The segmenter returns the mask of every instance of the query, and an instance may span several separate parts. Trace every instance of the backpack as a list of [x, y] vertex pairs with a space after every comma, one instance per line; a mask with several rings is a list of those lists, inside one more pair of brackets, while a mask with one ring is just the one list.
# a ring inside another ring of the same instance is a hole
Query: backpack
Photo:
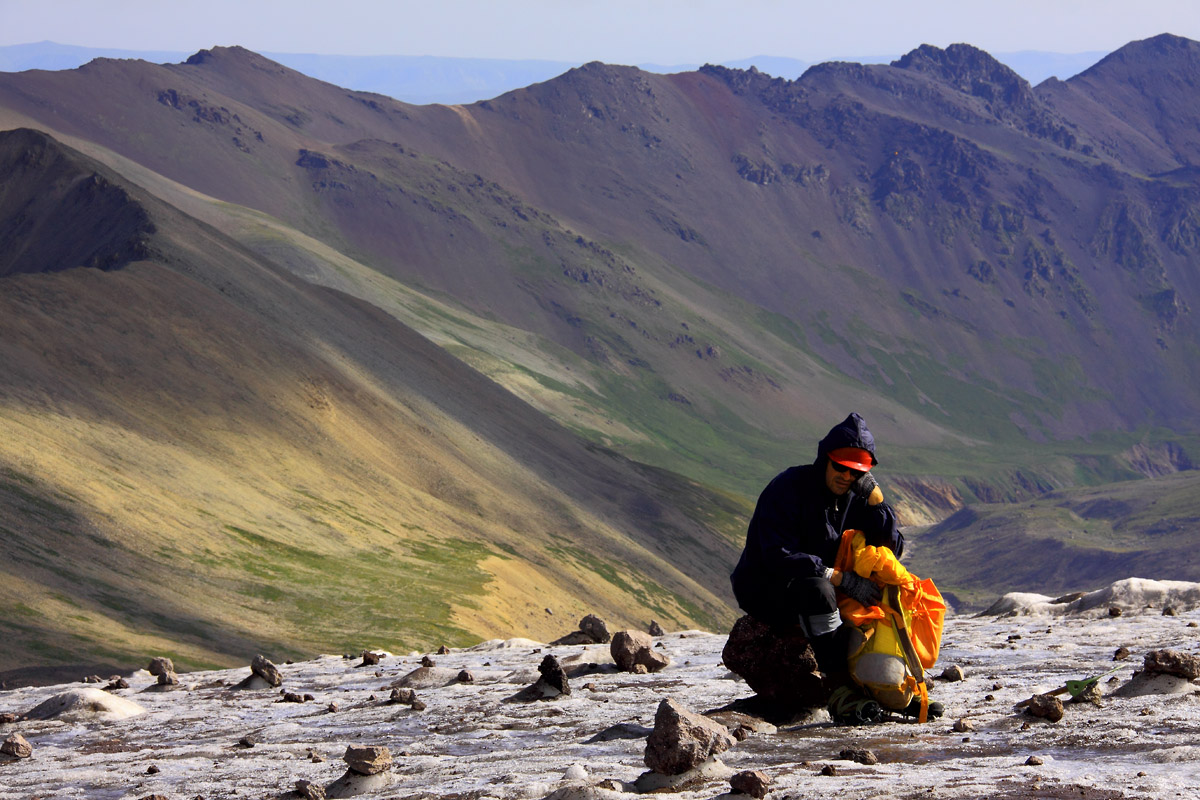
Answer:
[[919, 722], [926, 722], [928, 717], [928, 694], [924, 673], [937, 661], [946, 607], [943, 597], [930, 579], [921, 580], [907, 571], [887, 547], [866, 546], [864, 533], [849, 529], [843, 534], [835, 567], [843, 571], [851, 571], [884, 584], [883, 599], [879, 605], [867, 607], [849, 597], [842, 597], [838, 603], [842, 618], [852, 624], [847, 664], [852, 678], [883, 707], [896, 711], [905, 710], [916, 696], [920, 699]]

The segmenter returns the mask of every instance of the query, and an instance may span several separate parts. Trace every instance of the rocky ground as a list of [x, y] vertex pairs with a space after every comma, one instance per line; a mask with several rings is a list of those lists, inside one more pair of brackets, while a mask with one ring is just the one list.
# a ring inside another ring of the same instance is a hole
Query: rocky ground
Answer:
[[[618, 652], [619, 668], [611, 644], [544, 644], [527, 640], [494, 641], [438, 654], [333, 654], [302, 663], [273, 665], [263, 658], [246, 668], [175, 675], [164, 660], [119, 680], [0, 691], [0, 798], [92, 798], [97, 799], [361, 796], [387, 798], [619, 798], [654, 790], [705, 800], [737, 791], [781, 798], [1154, 798], [1195, 796], [1200, 787], [1200, 690], [1194, 673], [1200, 648], [1200, 584], [1129, 580], [1065, 603], [1034, 595], [1010, 595], [983, 617], [949, 617], [931, 694], [948, 708], [944, 718], [925, 724], [897, 720], [862, 728], [834, 727], [823, 710], [781, 727], [728, 710], [697, 721], [694, 712], [713, 712], [751, 694], [746, 684], [722, 665], [724, 635], [690, 630], [645, 638], [649, 650]], [[1096, 684], [1100, 692], [1035, 714], [1020, 704], [1039, 694], [1116, 669]], [[671, 776], [688, 757], [701, 766]]]

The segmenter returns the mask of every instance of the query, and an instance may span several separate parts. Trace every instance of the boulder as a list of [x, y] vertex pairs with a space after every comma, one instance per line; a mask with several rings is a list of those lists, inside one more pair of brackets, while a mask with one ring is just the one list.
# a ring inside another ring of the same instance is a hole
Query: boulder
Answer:
[[1162, 649], [1149, 652], [1144, 657], [1144, 670], [1151, 674], [1164, 674], [1177, 676], [1190, 680], [1200, 679], [1200, 660], [1197, 656], [1168, 649]]
[[174, 673], [175, 669], [172, 660], [167, 657], [153, 657], [150, 662], [148, 668], [149, 673], [153, 676], [159, 676], [166, 673]]
[[1060, 721], [1064, 715], [1064, 708], [1060, 698], [1046, 693], [1032, 696], [1028, 702], [1028, 711], [1033, 715], [1054, 722]]
[[646, 672], [657, 672], [669, 665], [670, 661], [666, 656], [653, 650], [653, 641], [649, 635], [640, 631], [626, 630], [613, 635], [610, 647], [610, 653], [619, 670], [627, 672], [635, 672], [638, 665], [642, 666]]
[[32, 754], [32, 747], [28, 741], [19, 733], [13, 733], [0, 744], [0, 753], [19, 759], [29, 758]]
[[388, 747], [349, 745], [343, 757], [350, 770], [361, 775], [374, 775], [388, 770], [392, 764], [392, 756]]
[[653, 637], [659, 637], [664, 636], [666, 632], [658, 622], [654, 620], [652, 620], [649, 625], [648, 630], [649, 635]]
[[736, 741], [725, 727], [703, 716], [687, 710], [671, 699], [664, 699], [657, 709], [654, 728], [648, 738], [644, 756], [645, 765], [657, 773], [665, 775], [680, 775], [699, 766], [734, 745]]
[[589, 635], [581, 630], [577, 630], [550, 642], [550, 645], [555, 646], [589, 645], [597, 642]]
[[283, 680], [282, 675], [276, 666], [264, 656], [260, 654], [254, 657], [251, 664], [251, 670], [253, 675], [257, 675], [272, 687], [277, 687], [281, 685]]
[[580, 620], [579, 626], [579, 630], [588, 636], [596, 643], [601, 644], [605, 644], [610, 642], [612, 637], [605, 622], [598, 617], [592, 614], [588, 614]]
[[722, 653], [725, 666], [746, 681], [752, 690], [769, 705], [776, 707], [781, 712], [825, 706], [828, 700], [828, 692], [807, 639], [799, 628], [783, 631], [777, 631], [747, 614], [738, 620], [731, 631]]
[[552, 655], [545, 655], [538, 669], [540, 676], [534, 684], [507, 698], [506, 702], [528, 702], [552, 699], [571, 693], [567, 676], [557, 659]]
[[744, 770], [733, 775], [730, 779], [730, 786], [734, 792], [748, 795], [755, 798], [765, 798], [769, 790], [770, 780], [766, 774], [757, 770]]

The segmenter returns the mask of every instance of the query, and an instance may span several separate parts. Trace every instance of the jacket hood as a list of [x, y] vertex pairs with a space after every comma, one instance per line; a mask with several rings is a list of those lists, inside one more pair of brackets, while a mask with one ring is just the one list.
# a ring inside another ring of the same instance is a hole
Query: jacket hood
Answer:
[[864, 449], [871, 454], [872, 466], [879, 463], [875, 455], [875, 441], [863, 418], [857, 413], [850, 413], [846, 419], [831, 429], [824, 439], [819, 442], [816, 463], [820, 464], [830, 451], [845, 447], [852, 447]]

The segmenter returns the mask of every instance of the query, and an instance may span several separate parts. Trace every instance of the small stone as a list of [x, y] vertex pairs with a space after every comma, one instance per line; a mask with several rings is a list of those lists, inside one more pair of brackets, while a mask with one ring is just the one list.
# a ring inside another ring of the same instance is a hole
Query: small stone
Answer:
[[1012, 634], [1007, 637], [1007, 641], [1011, 642], [1023, 639], [1021, 634]]
[[1033, 695], [1028, 702], [1028, 710], [1032, 715], [1046, 719], [1051, 722], [1058, 722], [1063, 718], [1064, 714], [1063, 704], [1058, 697], [1047, 694]]
[[365, 650], [361, 652], [362, 660], [358, 667], [379, 665], [381, 659], [381, 654], [380, 654]]
[[151, 765], [147, 769], [145, 774], [150, 775], [158, 774], [161, 770], [155, 765]]
[[251, 748], [255, 746], [256, 742], [249, 734], [240, 738], [238, 742], [238, 745], [244, 748]]
[[652, 620], [648, 628], [649, 635], [656, 637], [660, 637], [666, 635], [665, 631], [657, 621]]
[[643, 759], [646, 766], [660, 775], [679, 775], [697, 767], [709, 759], [728, 749], [737, 742], [724, 726], [702, 715], [689, 711], [670, 698], [660, 702], [656, 713], [654, 728], [648, 737]]
[[999, 691], [1003, 689], [1004, 685], [999, 682], [995, 682], [992, 687], [992, 691]]
[[984, 700], [987, 701], [994, 701], [996, 696], [992, 694], [988, 694], [984, 696]]
[[14, 713], [6, 712], [4, 713], [0, 713], [0, 724], [10, 724], [19, 721], [20, 717]]
[[839, 755], [839, 759], [852, 761], [866, 765], [874, 765], [879, 763], [877, 758], [873, 752], [867, 749], [855, 748], [847, 748], [840, 751]]
[[0, 753], [14, 757], [19, 759], [28, 758], [32, 755], [32, 746], [20, 733], [13, 733], [0, 744]]
[[1169, 616], [1173, 617], [1177, 615], [1176, 609], [1172, 606], [1165, 606], [1162, 612], [1162, 616]]
[[153, 676], [158, 676], [170, 672], [175, 672], [175, 670], [172, 659], [165, 657], [153, 657], [150, 662], [148, 668], [149, 673]]
[[83, 680], [84, 683], [99, 683], [103, 680], [100, 676], [96, 675], [88, 675]]
[[1143, 771], [1139, 771], [1136, 775], [1136, 777], [1145, 777], [1149, 774]]
[[305, 702], [304, 697], [297, 693], [289, 692], [285, 692], [279, 702], [296, 703], [301, 703]]
[[126, 689], [130, 688], [130, 685], [126, 679], [119, 676], [117, 679], [112, 681], [104, 687], [106, 691], [113, 691], [121, 689]]
[[416, 697], [415, 691], [410, 688], [393, 688], [389, 698], [389, 703], [401, 703], [410, 705], [415, 701]]
[[460, 671], [456, 679], [459, 683], [473, 683], [475, 679], [473, 675], [470, 671], [464, 669]]
[[448, 647], [442, 644], [437, 651], [437, 655], [449, 655], [450, 651]]
[[765, 773], [757, 770], [744, 770], [733, 775], [730, 779], [730, 787], [736, 792], [760, 799], [765, 797], [769, 791], [770, 779]]
[[308, 693], [303, 694], [303, 701], [307, 702], [311, 701], [315, 701], [315, 695]]
[[308, 753], [309, 758], [312, 763], [323, 763], [326, 759], [315, 750], [309, 748]]
[[1193, 628], [1200, 627], [1200, 623], [1194, 622], [1196, 621], [1190, 621], [1192, 622], [1188, 622], [1187, 627], [1189, 628]]
[[179, 685], [180, 682], [177, 674], [172, 671], [159, 674], [157, 680], [157, 685], [162, 686], [174, 686]]
[[1025, 766], [1040, 766], [1044, 764], [1044, 760], [1037, 756], [1030, 756], [1024, 763]]
[[277, 687], [281, 685], [283, 680], [282, 675], [276, 666], [264, 656], [260, 654], [254, 657], [251, 664], [251, 669], [253, 674], [257, 675], [273, 687]]
[[331, 713], [335, 713], [339, 711], [339, 706], [337, 702], [332, 702], [327, 706], [327, 710]]
[[1124, 646], [1119, 646], [1113, 656], [1113, 661], [1119, 661], [1124, 660], [1130, 657], [1131, 653], [1130, 649]]
[[952, 727], [952, 730], [959, 733], [975, 731], [974, 725], [968, 720], [964, 718], [957, 719]]
[[424, 667], [431, 668], [436, 666], [436, 662], [432, 658], [426, 655], [422, 657], [420, 664]]
[[326, 800], [326, 792], [324, 787], [306, 780], [297, 780], [295, 786], [296, 793], [304, 800]]
[[372, 775], [380, 773], [390, 768], [392, 764], [392, 757], [388, 747], [349, 745], [342, 759], [348, 764], [350, 770], [361, 775]]
[[822, 767], [819, 774], [823, 776], [837, 776], [837, 771], [835, 766], [831, 764], [827, 764]]
[[960, 665], [951, 665], [944, 670], [938, 678], [950, 682], [957, 682], [965, 680], [966, 674]]
[[418, 699], [414, 699], [412, 703], [411, 702], [411, 707], [413, 710], [418, 712], [426, 710], [427, 707], [425, 703]]
[[630, 671], [634, 674], [644, 675], [650, 673], [648, 668], [645, 664], [639, 663], [635, 663]]
[[1147, 653], [1144, 657], [1144, 669], [1149, 674], [1163, 674], [1174, 675], [1191, 681], [1200, 678], [1200, 658], [1193, 655], [1169, 649], [1161, 649]]
[[1108, 611], [1109, 616], [1113, 618], [1120, 617], [1123, 613], [1121, 608], [1117, 606], [1111, 606]]

